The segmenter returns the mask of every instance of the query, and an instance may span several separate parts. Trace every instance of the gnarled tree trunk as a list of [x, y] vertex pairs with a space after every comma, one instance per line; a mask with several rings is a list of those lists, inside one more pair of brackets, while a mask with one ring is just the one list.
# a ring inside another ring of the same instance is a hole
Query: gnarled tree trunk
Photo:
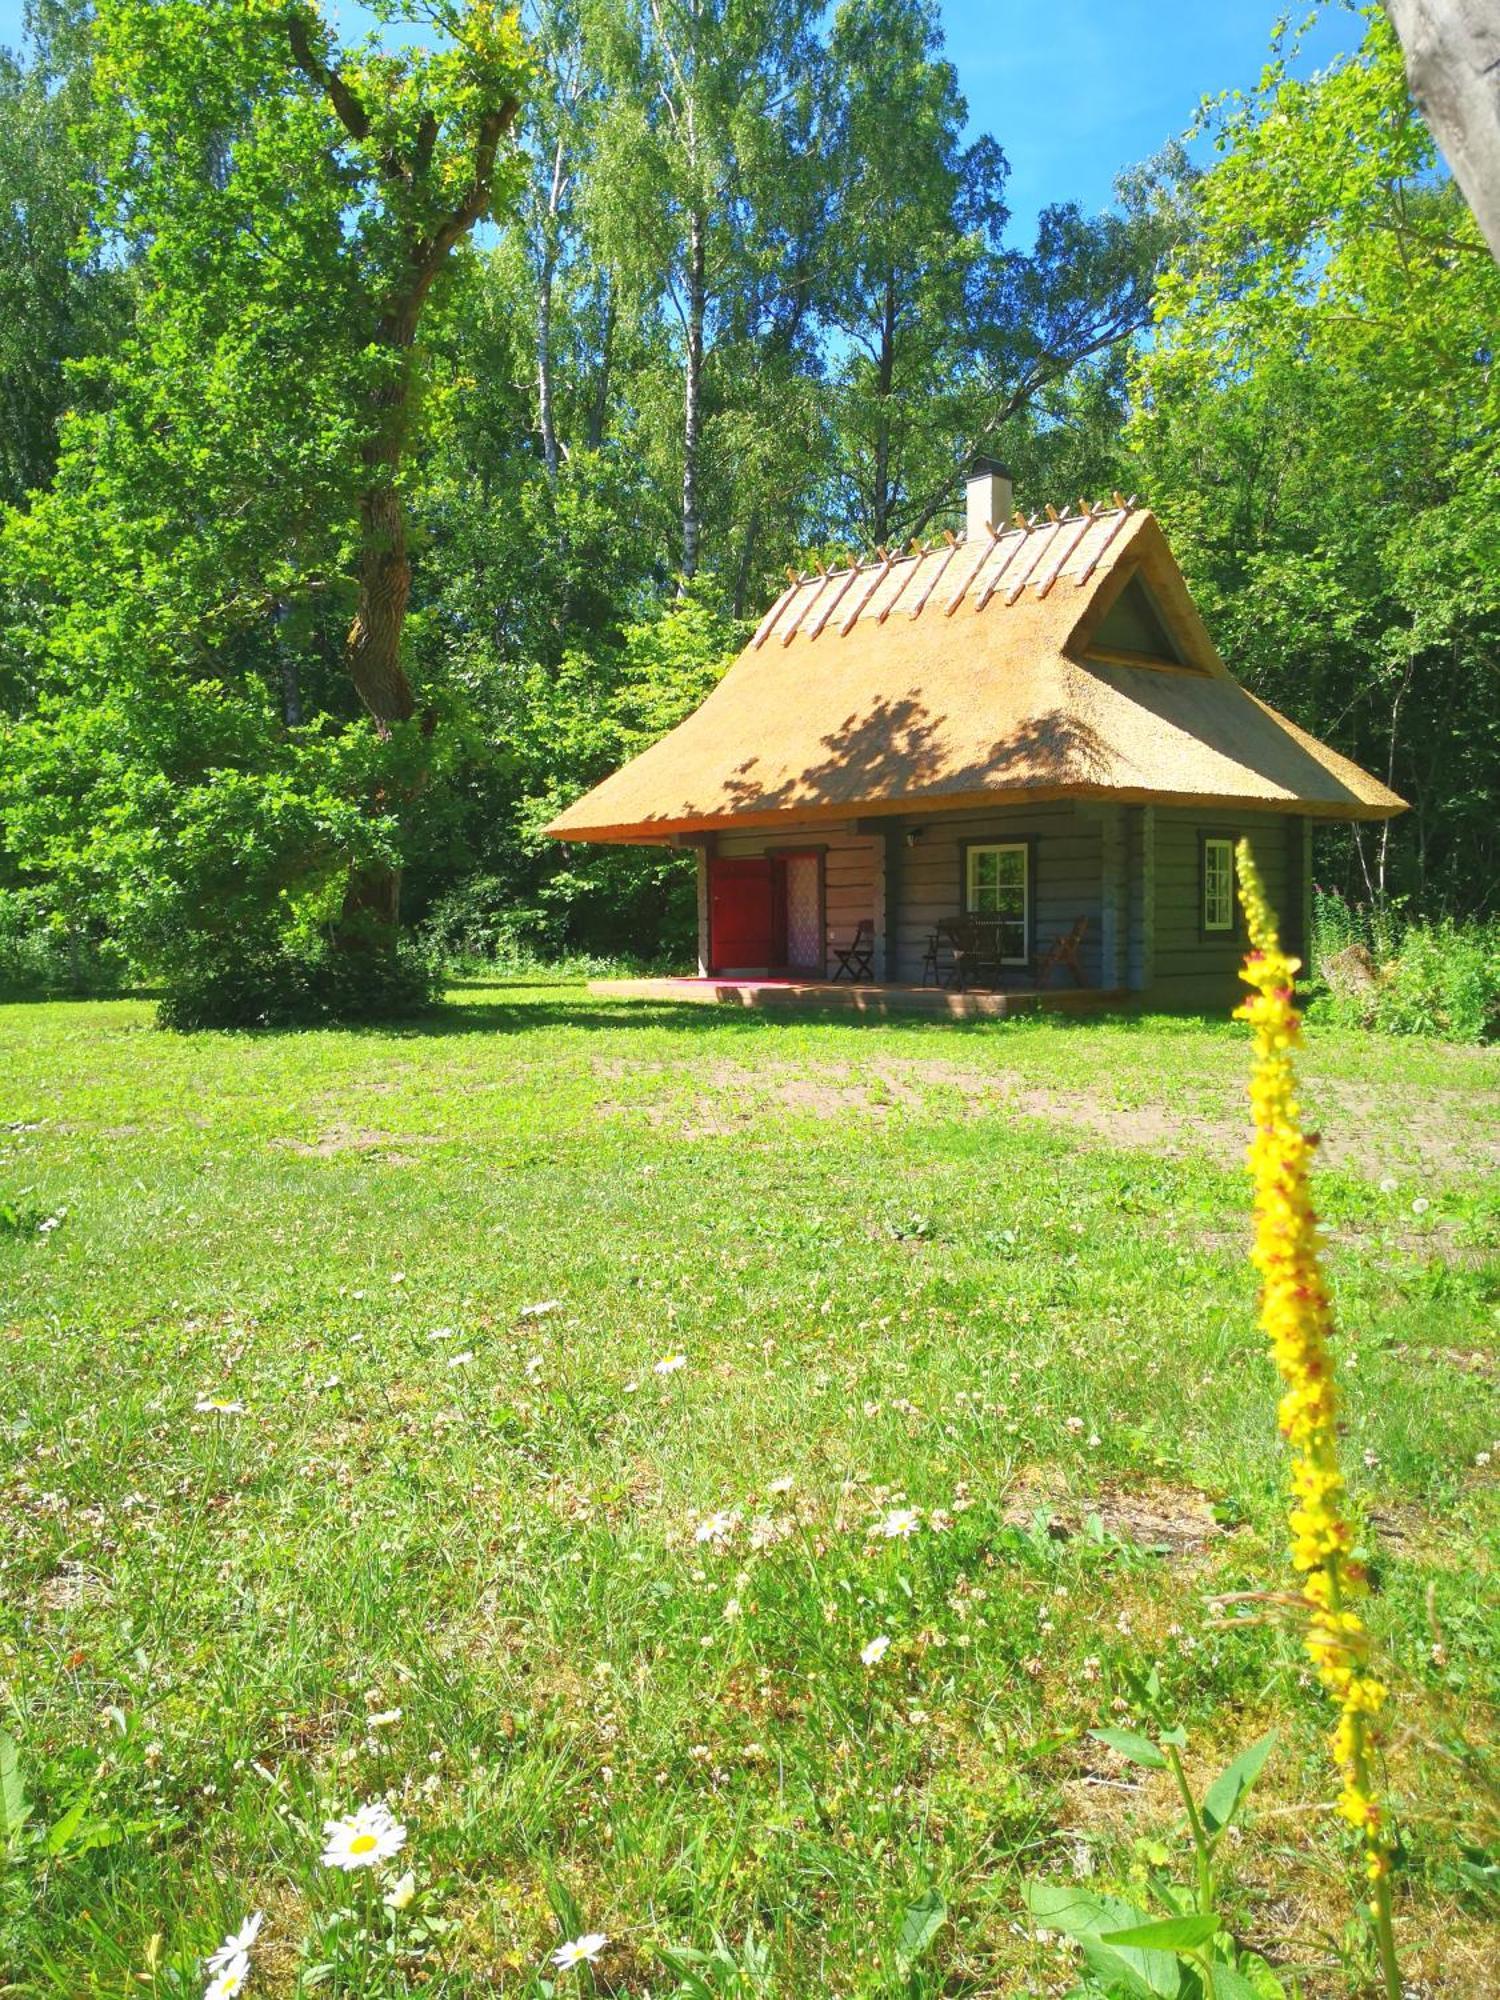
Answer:
[[[382, 365], [368, 402], [369, 423], [360, 455], [358, 590], [355, 614], [346, 639], [345, 664], [360, 700], [382, 738], [414, 718], [417, 703], [402, 658], [402, 636], [413, 582], [400, 484], [411, 407], [412, 354], [425, 300], [451, 253], [489, 208], [500, 141], [514, 121], [519, 105], [510, 99], [481, 112], [475, 129], [472, 174], [455, 201], [432, 176], [439, 121], [428, 112], [409, 146], [383, 151], [378, 169], [397, 209], [410, 211], [414, 192], [425, 187], [438, 197], [425, 224], [414, 226], [405, 238], [405, 262], [381, 303], [372, 339]], [[366, 952], [394, 949], [400, 906], [400, 870], [374, 862], [351, 872], [335, 940], [342, 949]], [[351, 139], [362, 143], [371, 137], [372, 119], [358, 93], [323, 51], [315, 14], [293, 10], [286, 23], [293, 61], [322, 92]], [[378, 794], [370, 803], [377, 816], [388, 810], [389, 800]]]

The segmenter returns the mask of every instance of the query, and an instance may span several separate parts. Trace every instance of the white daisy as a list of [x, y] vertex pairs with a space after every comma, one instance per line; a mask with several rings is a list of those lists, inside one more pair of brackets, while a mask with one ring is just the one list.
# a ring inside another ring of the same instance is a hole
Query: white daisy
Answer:
[[247, 1955], [239, 1954], [233, 1958], [221, 1969], [211, 1977], [204, 1991], [203, 2000], [232, 2000], [241, 1993], [249, 1974], [250, 1964]]
[[209, 1396], [200, 1396], [195, 1403], [195, 1413], [203, 1414], [212, 1413], [227, 1415], [237, 1415], [245, 1413], [246, 1406], [242, 1401], [218, 1398]]
[[861, 1663], [867, 1667], [872, 1667], [880, 1662], [890, 1647], [891, 1642], [888, 1636], [882, 1634], [869, 1641], [863, 1648], [860, 1655]]
[[245, 1920], [237, 1932], [226, 1935], [223, 1942], [206, 1961], [206, 1972], [213, 1974], [226, 1970], [236, 1958], [247, 1958], [257, 1938], [263, 1922], [263, 1913], [257, 1911]]
[[653, 1372], [659, 1376], [669, 1376], [686, 1366], [687, 1360], [685, 1353], [679, 1352], [661, 1358], [653, 1366]]
[[707, 1516], [697, 1524], [694, 1534], [695, 1542], [701, 1544], [708, 1543], [719, 1544], [728, 1539], [733, 1532], [738, 1518], [737, 1513], [720, 1511]]
[[596, 1933], [590, 1933], [566, 1942], [552, 1954], [552, 1962], [559, 1970], [567, 1970], [584, 1963], [595, 1964], [608, 1943], [607, 1935]]
[[396, 1820], [383, 1801], [376, 1800], [360, 1807], [353, 1813], [324, 1824], [326, 1842], [322, 1858], [323, 1865], [347, 1871], [370, 1867], [394, 1857], [404, 1844], [407, 1836], [406, 1828]]
[[560, 1301], [553, 1299], [523, 1306], [517, 1316], [522, 1319], [538, 1319], [560, 1309]]
[[921, 1525], [919, 1513], [915, 1509], [905, 1508], [891, 1511], [873, 1527], [873, 1532], [885, 1539], [908, 1539], [917, 1533]]
[[472, 1363], [475, 1357], [472, 1350], [466, 1350], [448, 1357], [447, 1365], [451, 1368], [466, 1366]]

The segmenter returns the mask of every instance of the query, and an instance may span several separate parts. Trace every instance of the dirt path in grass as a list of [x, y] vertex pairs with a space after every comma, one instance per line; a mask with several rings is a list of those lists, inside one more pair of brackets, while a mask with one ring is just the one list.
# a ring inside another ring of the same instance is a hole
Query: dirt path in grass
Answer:
[[[870, 1064], [642, 1065], [600, 1060], [595, 1072], [613, 1083], [647, 1080], [652, 1090], [634, 1102], [613, 1098], [601, 1107], [606, 1113], [641, 1110], [653, 1124], [674, 1123], [687, 1138], [736, 1135], [778, 1113], [876, 1123], [894, 1116], [951, 1111], [965, 1117], [1020, 1116], [1092, 1135], [1111, 1145], [1175, 1157], [1194, 1153], [1231, 1166], [1242, 1162], [1249, 1131], [1238, 1077], [1232, 1087], [1201, 1084], [1188, 1100], [1142, 1095], [1139, 1079], [1085, 1088], [1041, 1084], [1009, 1072], [974, 1069], [949, 1059], [889, 1059]], [[1321, 1080], [1308, 1093], [1311, 1112], [1322, 1125], [1323, 1161], [1335, 1170], [1377, 1182], [1389, 1176], [1404, 1183], [1484, 1177], [1500, 1173], [1500, 1117], [1479, 1121], [1472, 1100], [1462, 1094], [1378, 1089], [1347, 1080]], [[691, 1094], [656, 1094], [664, 1077], [680, 1081]]]

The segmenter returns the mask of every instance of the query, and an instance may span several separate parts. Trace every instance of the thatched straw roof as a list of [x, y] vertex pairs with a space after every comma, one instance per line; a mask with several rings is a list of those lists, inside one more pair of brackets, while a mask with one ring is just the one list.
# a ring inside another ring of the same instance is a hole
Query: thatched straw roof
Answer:
[[1121, 503], [1013, 526], [978, 544], [961, 542], [791, 581], [717, 688], [683, 724], [564, 811], [546, 831], [567, 840], [662, 841], [679, 832], [772, 824], [786, 817], [815, 821], [1062, 797], [1285, 809], [1328, 818], [1384, 818], [1402, 809], [1402, 799], [1241, 688], [1219, 658], [1151, 512]]

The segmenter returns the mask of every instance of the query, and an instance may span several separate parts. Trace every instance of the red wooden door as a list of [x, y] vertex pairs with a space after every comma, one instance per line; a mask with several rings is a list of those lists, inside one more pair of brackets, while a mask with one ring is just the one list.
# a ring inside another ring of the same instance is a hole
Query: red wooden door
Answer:
[[767, 968], [775, 962], [775, 904], [773, 863], [767, 859], [730, 860], [714, 858], [709, 863], [710, 924], [710, 957], [712, 970]]

